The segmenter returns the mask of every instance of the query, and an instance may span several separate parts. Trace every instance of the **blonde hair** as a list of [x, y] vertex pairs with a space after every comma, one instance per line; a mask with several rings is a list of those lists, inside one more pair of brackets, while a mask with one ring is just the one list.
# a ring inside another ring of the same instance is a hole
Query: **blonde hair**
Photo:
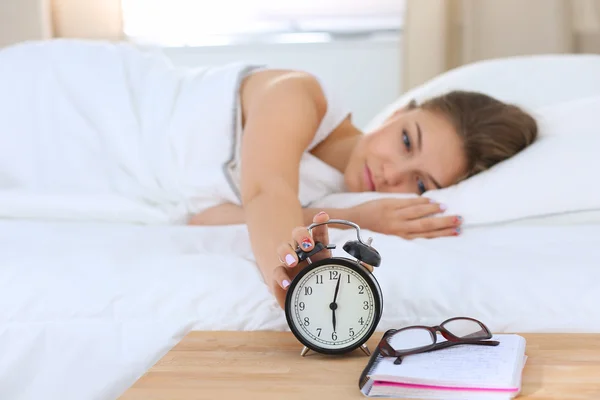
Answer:
[[409, 108], [419, 107], [423, 109], [438, 113], [448, 119], [462, 139], [467, 162], [467, 170], [464, 179], [486, 170], [503, 161], [515, 155], [530, 145], [538, 138], [538, 125], [534, 118], [518, 106], [502, 102], [492, 97], [482, 93], [466, 91], [452, 91], [445, 94], [428, 99], [418, 106], [414, 100], [409, 104]]

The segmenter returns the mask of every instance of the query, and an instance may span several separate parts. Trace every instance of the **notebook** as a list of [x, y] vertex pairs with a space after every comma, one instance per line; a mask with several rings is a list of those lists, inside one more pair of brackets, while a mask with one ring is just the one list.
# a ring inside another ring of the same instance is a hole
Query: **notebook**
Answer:
[[526, 341], [522, 336], [511, 334], [497, 334], [492, 339], [500, 342], [499, 346], [460, 345], [432, 352], [412, 355], [404, 357], [401, 364], [394, 364], [395, 358], [381, 356], [378, 350], [374, 351], [360, 377], [359, 388], [366, 397], [382, 397], [420, 399], [477, 400], [508, 400], [520, 395], [522, 372], [527, 358], [525, 354]]

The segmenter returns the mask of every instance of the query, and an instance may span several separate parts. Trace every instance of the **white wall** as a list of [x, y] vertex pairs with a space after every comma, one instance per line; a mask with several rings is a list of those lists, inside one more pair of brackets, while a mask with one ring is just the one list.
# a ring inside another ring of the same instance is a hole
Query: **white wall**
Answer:
[[398, 38], [366, 39], [346, 40], [318, 43], [300, 43], [244, 44], [225, 46], [166, 48], [162, 50], [178, 65], [211, 65], [239, 61], [248, 61], [267, 65], [276, 68], [292, 68], [304, 70], [316, 74], [328, 83], [332, 88], [345, 96], [349, 107], [353, 112], [353, 118], [358, 127], [363, 127], [385, 106], [396, 99], [401, 92], [400, 45]]

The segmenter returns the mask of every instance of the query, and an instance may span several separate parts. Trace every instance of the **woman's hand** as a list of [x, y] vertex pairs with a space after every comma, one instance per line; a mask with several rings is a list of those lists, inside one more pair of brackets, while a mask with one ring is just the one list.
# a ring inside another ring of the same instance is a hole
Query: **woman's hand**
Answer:
[[[280, 244], [277, 251], [279, 259], [282, 263], [272, 271], [271, 282], [272, 290], [280, 306], [284, 307], [287, 290], [292, 280], [307, 264], [306, 260], [298, 264], [298, 257], [294, 250], [300, 246], [304, 252], [310, 252], [314, 247], [315, 242], [321, 242], [324, 246], [329, 244], [328, 225], [321, 225], [311, 229], [312, 237], [306, 227], [297, 227], [292, 231], [291, 240]], [[313, 262], [324, 258], [331, 257], [331, 251], [328, 249], [324, 249], [310, 257]], [[328, 222], [329, 218], [328, 213], [321, 212], [313, 217], [313, 222], [318, 223]]]
[[397, 198], [388, 198], [369, 201], [353, 207], [353, 212], [356, 216], [357, 222], [362, 228], [386, 234], [396, 235], [406, 239], [425, 238], [433, 238], [447, 236], [455, 236], [460, 234], [461, 216], [434, 216], [444, 210], [443, 206], [423, 197], [405, 199]]

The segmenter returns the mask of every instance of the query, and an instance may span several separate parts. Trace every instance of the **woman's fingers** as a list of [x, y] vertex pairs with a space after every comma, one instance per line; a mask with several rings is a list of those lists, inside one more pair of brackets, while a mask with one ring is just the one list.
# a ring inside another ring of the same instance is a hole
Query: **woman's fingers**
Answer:
[[298, 246], [304, 251], [309, 251], [313, 249], [314, 243], [306, 227], [296, 227], [292, 233], [292, 243], [284, 243], [280, 244], [277, 250], [279, 261], [284, 265], [290, 268], [295, 267], [298, 263], [298, 256], [295, 251]]
[[456, 234], [461, 232], [458, 229], [462, 223], [461, 217], [457, 216], [446, 216], [442, 217], [431, 217], [409, 220], [411, 221], [406, 221], [406, 230], [409, 235], [419, 234], [447, 229], [454, 230]]
[[[324, 245], [329, 245], [328, 225], [324, 224], [316, 227], [312, 229], [312, 235], [314, 242], [320, 242]], [[329, 218], [328, 214], [322, 211], [314, 216], [313, 221], [315, 223], [321, 223], [328, 222]]]
[[291, 282], [291, 280], [286, 270], [286, 268], [280, 265], [273, 270], [273, 274], [272, 276], [276, 283], [284, 290], [286, 290], [289, 286]]
[[[299, 261], [296, 251], [298, 247], [307, 252], [311, 251], [314, 247], [315, 242], [318, 241], [325, 245], [329, 244], [329, 239], [327, 226], [326, 224], [315, 227], [310, 234], [308, 228], [300, 226], [295, 228], [292, 232], [292, 239], [291, 243], [283, 243], [278, 247], [277, 252], [279, 260], [282, 264], [289, 268], [295, 267]], [[313, 217], [313, 222], [318, 223], [323, 223], [329, 220], [328, 214], [324, 212], [320, 212]]]
[[455, 228], [447, 228], [434, 231], [430, 231], [412, 234], [409, 234], [409, 239], [424, 238], [430, 239], [435, 238], [441, 237], [456, 236], [460, 234], [460, 227]]
[[288, 267], [296, 267], [298, 260], [298, 258], [292, 246], [288, 243], [283, 243], [278, 247], [277, 252], [280, 261]]
[[307, 228], [301, 226], [295, 228], [292, 232], [292, 237], [294, 241], [301, 250], [307, 252], [313, 249], [314, 242]]
[[[299, 247], [306, 252], [311, 251], [314, 247], [315, 241], [319, 241], [325, 245], [329, 243], [327, 225], [322, 225], [312, 229], [312, 237], [311, 235], [306, 227], [299, 226], [294, 229], [292, 233], [292, 243], [282, 243], [277, 250], [279, 261], [287, 267], [295, 267], [298, 263], [298, 256], [294, 250]], [[330, 219], [326, 213], [322, 212], [316, 215], [312, 220], [317, 223], [326, 222]]]
[[445, 211], [445, 206], [441, 204], [437, 203], [425, 203], [403, 208], [399, 210], [398, 215], [403, 219], [415, 219], [429, 216]]
[[[312, 229], [312, 236], [314, 242], [319, 242], [326, 246], [329, 244], [329, 232], [327, 223], [316, 227]], [[324, 249], [319, 252], [315, 254], [311, 257], [311, 260], [314, 261], [320, 260], [331, 256], [331, 250], [327, 249]], [[322, 223], [326, 222], [330, 219], [328, 214], [324, 212], [320, 212], [314, 216], [313, 221], [315, 223]]]
[[399, 198], [393, 197], [389, 199], [397, 203], [401, 207], [407, 207], [420, 204], [425, 204], [434, 202], [434, 201], [426, 197], [420, 196], [416, 196], [418, 197], [410, 197], [406, 198], [398, 197]]
[[446, 210], [446, 206], [438, 203], [429, 201], [426, 203], [419, 203], [397, 209], [398, 220], [402, 221], [402, 230], [404, 235], [410, 238], [422, 237], [427, 238], [433, 238], [443, 236], [455, 236], [460, 234], [460, 227], [462, 223], [462, 218], [458, 216], [434, 216]]
[[416, 206], [421, 205], [432, 204], [435, 202], [425, 197], [399, 198], [392, 197], [388, 198], [384, 198], [377, 200], [373, 201], [379, 203], [377, 204], [391, 209], [404, 210]]

